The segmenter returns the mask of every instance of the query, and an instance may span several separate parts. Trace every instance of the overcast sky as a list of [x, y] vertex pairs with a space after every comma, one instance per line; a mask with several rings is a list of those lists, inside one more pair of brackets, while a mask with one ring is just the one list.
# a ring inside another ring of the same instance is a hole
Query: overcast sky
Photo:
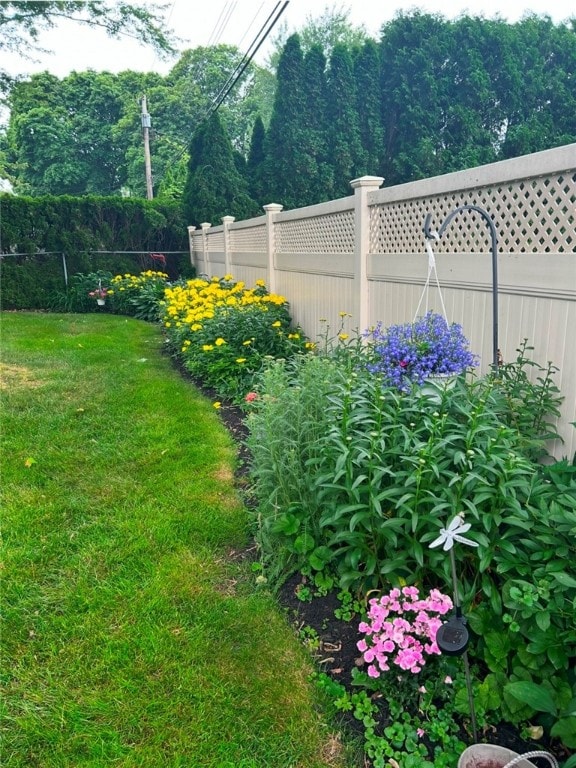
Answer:
[[[290, 32], [298, 30], [311, 18], [319, 17], [327, 7], [350, 11], [349, 20], [356, 25], [363, 25], [370, 35], [377, 37], [380, 26], [391, 19], [398, 10], [409, 11], [415, 8], [453, 18], [463, 13], [491, 18], [498, 17], [513, 22], [530, 12], [551, 17], [555, 23], [576, 15], [575, 0], [478, 0], [474, 3], [463, 0], [421, 0], [415, 3], [398, 0], [356, 0], [327, 2], [323, 0], [290, 0], [269, 38], [274, 38], [279, 24], [286, 23]], [[72, 71], [88, 70], [118, 72], [123, 70], [154, 71], [166, 74], [178, 58], [160, 61], [151, 50], [126, 37], [119, 40], [112, 40], [99, 30], [91, 30], [69, 22], [63, 22], [55, 29], [41, 35], [39, 43], [52, 52], [36, 62], [27, 61], [21, 57], [3, 54], [1, 66], [12, 74], [24, 75], [46, 70], [59, 77], [64, 77]], [[244, 53], [253, 48], [263, 26], [285, 3], [274, 0], [206, 0], [202, 2], [187, 0], [167, 0], [168, 8], [166, 14], [168, 25], [182, 41], [178, 46], [180, 50], [220, 43], [235, 45]], [[270, 51], [265, 42], [255, 57], [262, 64]], [[159, 6], [156, 2], [137, 2], [133, 4]]]

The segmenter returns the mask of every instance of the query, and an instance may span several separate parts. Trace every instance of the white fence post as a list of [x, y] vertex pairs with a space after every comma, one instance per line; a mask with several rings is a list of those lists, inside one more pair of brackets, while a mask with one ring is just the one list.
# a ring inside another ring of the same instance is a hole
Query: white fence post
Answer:
[[212, 277], [209, 259], [208, 248], [208, 241], [207, 230], [211, 227], [211, 223], [207, 222], [204, 222], [200, 224], [202, 231], [202, 243], [203, 253], [204, 273], [210, 278]]
[[268, 263], [268, 289], [270, 293], [276, 293], [275, 257], [275, 244], [274, 221], [276, 214], [283, 210], [283, 205], [273, 203], [263, 206], [266, 213], [267, 251]]
[[194, 226], [187, 226], [189, 242], [190, 260], [191, 266], [195, 268], [197, 273], [198, 272], [194, 257], [194, 252], [193, 233], [197, 228]]
[[224, 245], [225, 267], [225, 275], [230, 275], [232, 271], [231, 265], [230, 238], [229, 228], [231, 223], [235, 221], [235, 216], [222, 216], [223, 228]]
[[354, 294], [353, 320], [360, 333], [367, 329], [370, 315], [367, 272], [367, 259], [370, 247], [370, 213], [368, 203], [368, 193], [377, 190], [384, 181], [383, 177], [371, 176], [363, 176], [350, 182], [355, 194], [354, 211]]

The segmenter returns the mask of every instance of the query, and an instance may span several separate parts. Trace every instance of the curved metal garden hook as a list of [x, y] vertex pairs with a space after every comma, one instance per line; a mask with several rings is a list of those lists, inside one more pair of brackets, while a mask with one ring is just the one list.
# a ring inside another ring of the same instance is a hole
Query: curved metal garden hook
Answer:
[[426, 239], [430, 239], [439, 240], [456, 215], [465, 211], [474, 211], [482, 216], [488, 224], [490, 230], [492, 245], [492, 306], [493, 328], [493, 361], [492, 363], [494, 372], [498, 370], [499, 360], [498, 321], [498, 303], [497, 234], [493, 220], [485, 210], [477, 206], [471, 204], [467, 204], [457, 208], [448, 215], [438, 231], [434, 231], [430, 229], [431, 213], [426, 214], [423, 230]]

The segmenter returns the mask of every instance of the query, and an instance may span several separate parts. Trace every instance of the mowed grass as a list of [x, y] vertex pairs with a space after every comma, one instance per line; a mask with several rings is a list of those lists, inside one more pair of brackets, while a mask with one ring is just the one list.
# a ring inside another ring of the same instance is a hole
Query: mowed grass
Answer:
[[4, 313], [1, 318], [2, 368], [2, 509], [4, 540], [2, 583], [2, 767], [7, 768], [102, 766], [257, 768], [309, 768], [346, 764], [337, 739], [320, 713], [309, 678], [311, 663], [272, 597], [256, 590], [248, 565], [234, 555], [250, 545], [247, 515], [234, 487], [235, 446], [211, 404], [172, 368], [157, 327], [117, 316]]

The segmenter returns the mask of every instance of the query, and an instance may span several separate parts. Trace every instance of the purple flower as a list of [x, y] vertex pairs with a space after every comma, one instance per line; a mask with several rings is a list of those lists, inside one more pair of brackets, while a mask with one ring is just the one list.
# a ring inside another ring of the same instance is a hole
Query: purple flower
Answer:
[[386, 382], [404, 391], [408, 391], [413, 383], [422, 384], [429, 375], [442, 374], [458, 374], [478, 364], [478, 357], [468, 350], [468, 342], [463, 333], [461, 326], [455, 323], [449, 325], [443, 317], [433, 312], [429, 312], [423, 317], [419, 318], [413, 323], [395, 325], [383, 330], [381, 322], [372, 330], [364, 334], [372, 343], [373, 361], [367, 366], [371, 372], [382, 374]]

